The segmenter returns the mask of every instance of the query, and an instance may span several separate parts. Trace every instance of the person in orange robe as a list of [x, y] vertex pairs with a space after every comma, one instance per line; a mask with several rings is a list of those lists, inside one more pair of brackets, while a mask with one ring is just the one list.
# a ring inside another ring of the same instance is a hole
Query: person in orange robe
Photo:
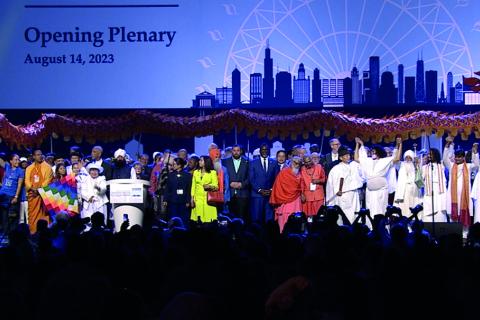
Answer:
[[302, 188], [302, 196], [301, 196], [303, 212], [308, 216], [312, 216], [316, 215], [321, 206], [325, 203], [324, 189], [322, 184], [324, 184], [326, 180], [325, 172], [323, 168], [320, 164], [314, 164], [311, 155], [306, 155], [303, 159], [304, 166], [301, 168]]
[[25, 189], [27, 194], [28, 208], [28, 222], [30, 230], [32, 234], [36, 232], [36, 228], [37, 222], [41, 219], [49, 221], [49, 219], [47, 211], [43, 204], [42, 199], [38, 192], [38, 189], [47, 186], [52, 182], [53, 176], [53, 171], [50, 165], [45, 162], [43, 156], [42, 151], [37, 149], [33, 153], [33, 157], [34, 161], [31, 165], [27, 167], [25, 175]]
[[294, 213], [302, 210], [300, 197], [301, 195], [301, 178], [300, 171], [301, 161], [300, 157], [296, 156], [292, 158], [291, 167], [280, 171], [275, 180], [270, 198], [270, 203], [276, 207], [275, 212], [275, 218], [278, 222], [280, 229], [282, 233], [289, 216]]

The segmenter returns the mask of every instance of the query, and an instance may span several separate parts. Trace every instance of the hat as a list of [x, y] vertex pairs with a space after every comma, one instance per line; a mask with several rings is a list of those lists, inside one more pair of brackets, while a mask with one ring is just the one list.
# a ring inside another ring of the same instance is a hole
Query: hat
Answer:
[[102, 168], [99, 164], [95, 163], [89, 163], [87, 166], [87, 171], [90, 172], [90, 170], [95, 169], [93, 170], [98, 170], [100, 174], [103, 172], [103, 166]]
[[157, 151], [156, 151], [154, 152], [153, 153], [152, 159], [153, 158], [154, 160], [157, 155], [161, 155], [161, 152]]
[[22, 157], [18, 160], [21, 162], [27, 162], [28, 161], [26, 157]]
[[411, 157], [412, 161], [415, 157], [415, 155], [413, 151], [411, 150], [409, 150], [405, 151], [405, 152], [403, 156], [404, 161], [407, 156]]
[[341, 146], [338, 150], [338, 156], [341, 157], [347, 154], [350, 154], [350, 152], [348, 148], [343, 146]]
[[119, 148], [119, 149], [115, 151], [114, 156], [115, 159], [119, 157], [119, 156], [123, 156], [121, 157], [125, 158], [126, 154], [125, 150]]

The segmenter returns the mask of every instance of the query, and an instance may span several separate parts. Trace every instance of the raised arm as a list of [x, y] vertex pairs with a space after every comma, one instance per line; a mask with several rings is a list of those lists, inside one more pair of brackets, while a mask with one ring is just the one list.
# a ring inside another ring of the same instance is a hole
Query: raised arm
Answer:
[[364, 146], [363, 145], [363, 141], [358, 137], [356, 137], [355, 140], [356, 143], [354, 157], [354, 161], [359, 162], [360, 162], [360, 158], [359, 153], [360, 147]]
[[443, 153], [443, 163], [446, 168], [450, 169], [452, 165], [451, 158], [453, 156], [454, 152], [454, 147], [453, 138], [449, 136], [446, 138], [446, 142]]
[[477, 171], [480, 165], [480, 161], [479, 157], [478, 148], [479, 144], [478, 143], [474, 143], [472, 147], [472, 160], [473, 168]]
[[397, 137], [396, 140], [396, 146], [394, 152], [393, 164], [394, 163], [396, 163], [400, 161], [402, 153], [402, 139], [401, 137]]

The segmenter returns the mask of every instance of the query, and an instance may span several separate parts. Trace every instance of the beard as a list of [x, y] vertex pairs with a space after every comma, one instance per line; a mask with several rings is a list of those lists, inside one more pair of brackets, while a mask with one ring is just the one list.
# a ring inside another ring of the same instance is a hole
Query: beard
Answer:
[[415, 172], [415, 168], [413, 162], [409, 161], [405, 161], [404, 163], [405, 169], [408, 175], [414, 174]]

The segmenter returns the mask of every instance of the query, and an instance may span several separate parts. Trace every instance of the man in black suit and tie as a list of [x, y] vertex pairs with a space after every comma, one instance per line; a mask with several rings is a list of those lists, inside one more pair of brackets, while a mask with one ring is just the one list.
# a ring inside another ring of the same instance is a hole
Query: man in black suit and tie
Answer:
[[102, 159], [103, 149], [101, 146], [95, 146], [92, 148], [91, 155], [92, 160], [91, 162], [98, 164], [103, 168], [103, 173], [101, 173], [105, 176], [106, 180], [108, 180], [112, 179], [112, 167], [110, 163]]
[[268, 144], [262, 144], [260, 148], [260, 158], [251, 161], [249, 167], [249, 179], [251, 186], [251, 214], [253, 222], [261, 223], [265, 223], [266, 221], [273, 220], [273, 209], [270, 204], [269, 201], [273, 184], [276, 177], [279, 171], [279, 167], [276, 160], [269, 158], [270, 150]]
[[331, 152], [327, 154], [321, 159], [321, 163], [325, 171], [326, 176], [328, 177], [329, 172], [333, 167], [334, 166], [340, 162], [338, 154], [338, 149], [339, 149], [341, 145], [340, 141], [336, 138], [333, 138], [329, 141], [331, 149]]
[[237, 217], [241, 217], [245, 221], [250, 221], [248, 213], [249, 193], [249, 179], [248, 175], [249, 169], [249, 164], [247, 159], [242, 156], [243, 150], [240, 145], [237, 144], [232, 147], [232, 156], [223, 160], [222, 159], [222, 164], [226, 169], [228, 174], [231, 197], [228, 203], [229, 211]]

